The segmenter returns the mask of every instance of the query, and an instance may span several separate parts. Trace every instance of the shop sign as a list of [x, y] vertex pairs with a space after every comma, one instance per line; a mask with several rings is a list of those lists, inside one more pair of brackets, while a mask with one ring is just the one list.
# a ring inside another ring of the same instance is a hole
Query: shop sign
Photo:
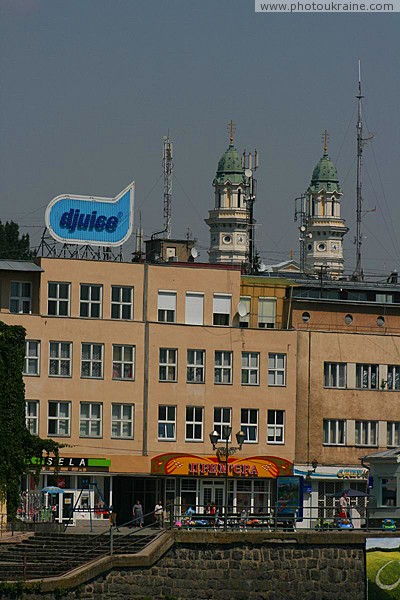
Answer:
[[85, 196], [64, 194], [56, 197], [50, 202], [46, 209], [45, 220], [46, 227], [53, 238], [62, 243], [83, 244], [91, 244], [99, 246], [121, 246], [132, 234], [133, 224], [134, 182], [114, 198], [91, 197]]
[[368, 470], [366, 469], [348, 468], [340, 468], [337, 473], [337, 477], [341, 479], [367, 479], [368, 477]]
[[98, 458], [76, 457], [60, 457], [59, 456], [57, 460], [56, 457], [47, 456], [42, 458], [42, 467], [45, 469], [49, 468], [70, 469], [72, 468], [83, 469], [95, 467], [109, 467], [111, 463], [111, 459]]
[[217, 456], [202, 456], [174, 453], [169, 453], [155, 456], [151, 462], [151, 475], [158, 475], [181, 476], [205, 477], [225, 477], [227, 473], [228, 477], [251, 478], [274, 478], [280, 475], [292, 475], [293, 471], [293, 464], [286, 460], [278, 457], [262, 456], [255, 456], [243, 458], [228, 457], [228, 466], [224, 460], [220, 461]]

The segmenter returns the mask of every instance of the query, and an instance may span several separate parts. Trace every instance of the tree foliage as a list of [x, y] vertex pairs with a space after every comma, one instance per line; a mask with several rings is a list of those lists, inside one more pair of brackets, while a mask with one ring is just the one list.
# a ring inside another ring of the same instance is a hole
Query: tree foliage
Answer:
[[20, 237], [18, 224], [12, 221], [3, 223], [0, 220], [0, 259], [23, 260], [29, 260], [34, 257], [34, 253], [30, 249], [30, 241], [29, 234], [24, 234]]
[[[29, 470], [35, 469], [36, 479], [39, 476], [43, 454], [54, 453], [57, 457], [60, 445], [49, 439], [45, 440], [33, 435], [27, 430], [25, 422], [25, 387], [22, 375], [25, 350], [25, 329], [20, 326], [9, 326], [0, 321], [0, 498], [7, 501], [7, 510], [10, 517], [15, 516], [19, 503], [20, 476]], [[31, 459], [36, 459], [34, 467]]]

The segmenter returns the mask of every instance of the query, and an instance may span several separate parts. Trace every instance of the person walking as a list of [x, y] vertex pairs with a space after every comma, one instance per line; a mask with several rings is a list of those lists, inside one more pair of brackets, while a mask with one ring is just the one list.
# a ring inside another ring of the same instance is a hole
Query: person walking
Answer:
[[348, 516], [348, 510], [349, 502], [348, 495], [346, 491], [345, 490], [339, 500], [339, 509], [340, 511], [339, 516], [342, 518], [347, 518]]
[[139, 499], [138, 499], [134, 505], [132, 510], [133, 514], [133, 524], [137, 527], [138, 527], [142, 528], [143, 526], [144, 521], [143, 516], [143, 508]]
[[164, 511], [163, 507], [162, 502], [160, 499], [156, 505], [155, 504], [154, 515], [155, 519], [159, 529], [162, 529], [163, 527], [164, 515]]

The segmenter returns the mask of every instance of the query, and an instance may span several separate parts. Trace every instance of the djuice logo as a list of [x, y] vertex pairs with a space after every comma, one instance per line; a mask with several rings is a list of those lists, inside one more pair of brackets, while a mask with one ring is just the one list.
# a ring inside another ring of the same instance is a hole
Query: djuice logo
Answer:
[[67, 229], [71, 234], [77, 230], [80, 231], [93, 231], [100, 232], [105, 231], [112, 234], [117, 228], [119, 220], [116, 216], [107, 217], [104, 215], [97, 216], [97, 211], [93, 211], [92, 213], [83, 213], [78, 209], [70, 209], [69, 212], [64, 212], [60, 220], [60, 228]]

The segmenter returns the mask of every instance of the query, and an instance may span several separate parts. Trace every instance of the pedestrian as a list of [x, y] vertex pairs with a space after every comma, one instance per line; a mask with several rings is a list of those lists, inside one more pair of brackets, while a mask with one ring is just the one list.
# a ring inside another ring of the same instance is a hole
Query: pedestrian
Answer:
[[133, 524], [137, 527], [138, 527], [142, 528], [143, 526], [144, 521], [143, 516], [143, 508], [139, 499], [138, 499], [134, 505], [132, 510], [133, 514]]
[[342, 518], [347, 518], [348, 514], [348, 506], [349, 504], [348, 495], [346, 491], [345, 490], [339, 500], [339, 516]]
[[164, 515], [164, 511], [163, 507], [162, 502], [160, 499], [156, 505], [155, 504], [154, 515], [155, 519], [159, 529], [162, 529], [163, 527]]

